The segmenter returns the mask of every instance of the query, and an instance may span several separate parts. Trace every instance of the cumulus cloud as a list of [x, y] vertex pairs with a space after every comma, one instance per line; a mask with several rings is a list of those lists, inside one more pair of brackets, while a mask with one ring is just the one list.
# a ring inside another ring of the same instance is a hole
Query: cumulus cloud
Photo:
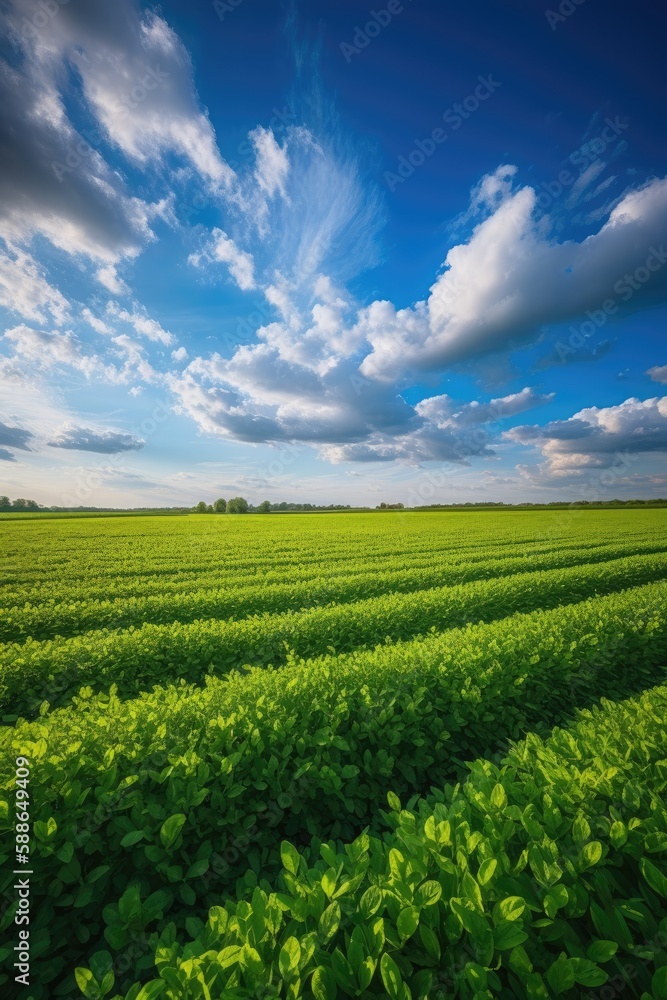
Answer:
[[632, 397], [617, 405], [604, 408], [592, 407], [582, 409], [566, 420], [553, 421], [543, 426], [527, 425], [516, 427], [506, 432], [505, 437], [510, 441], [539, 449], [544, 461], [542, 471], [552, 476], [580, 475], [590, 469], [611, 467], [621, 459], [631, 460], [633, 456], [667, 451], [667, 397], [655, 397], [642, 401]]
[[[0, 100], [4, 109], [0, 125], [0, 144], [3, 160], [0, 175], [0, 219], [5, 239], [13, 244], [28, 243], [36, 233], [42, 234], [55, 246], [71, 254], [83, 254], [98, 261], [111, 262], [123, 256], [134, 257], [151, 234], [147, 220], [148, 210], [144, 202], [129, 195], [121, 179], [107, 165], [98, 151], [86, 143], [68, 119], [62, 98], [51, 76], [45, 78], [29, 55], [20, 70], [0, 61]], [[70, 160], [77, 163], [76, 169], [65, 163], [71, 150]]]
[[246, 291], [255, 289], [254, 264], [252, 255], [240, 249], [230, 237], [220, 229], [216, 228], [212, 232], [206, 247], [201, 253], [192, 253], [187, 261], [195, 266], [200, 266], [203, 260], [227, 263], [230, 274], [240, 289]]
[[536, 213], [536, 195], [532, 188], [524, 187], [511, 194], [507, 192], [507, 167], [483, 199], [498, 201], [496, 209], [475, 227], [469, 242], [451, 248], [445, 260], [445, 270], [432, 286], [427, 300], [402, 311], [389, 302], [375, 302], [361, 312], [359, 322], [372, 349], [362, 363], [362, 372], [370, 377], [396, 379], [410, 369], [414, 373], [438, 369], [525, 343], [536, 337], [544, 326], [583, 317], [587, 310], [600, 310], [607, 302], [610, 315], [640, 308], [648, 302], [663, 301], [667, 292], [667, 255], [662, 241], [667, 223], [667, 179], [655, 180], [639, 190], [624, 195], [599, 231], [581, 242], [558, 243], [549, 238], [549, 219]]
[[74, 450], [94, 452], [102, 454], [116, 454], [129, 451], [139, 450], [145, 446], [144, 441], [130, 434], [110, 429], [104, 430], [97, 430], [69, 423], [60, 428], [53, 439], [47, 442], [50, 447]]
[[192, 164], [203, 177], [215, 185], [228, 183], [234, 174], [220, 156], [210, 121], [199, 105], [193, 82], [191, 60], [180, 39], [163, 19], [152, 11], [142, 11], [134, 0], [119, 0], [111, 6], [103, 0], [71, 0], [48, 19], [33, 16], [40, 10], [39, 0], [13, 0], [8, 15], [8, 25], [32, 65], [33, 75], [56, 91], [64, 66], [72, 66], [80, 77], [84, 97], [109, 139], [139, 165], [161, 164], [166, 153], [176, 153]]
[[[220, 156], [210, 121], [200, 106], [192, 78], [192, 66], [184, 46], [166, 22], [154, 12], [141, 10], [136, 0], [120, 0], [112, 5], [100, 0], [69, 0], [68, 4], [48, 5], [38, 0], [9, 0], [2, 12], [1, 25], [15, 52], [0, 64], [0, 98], [3, 108], [0, 136], [2, 167], [0, 174], [0, 220], [6, 240], [13, 246], [25, 246], [38, 234], [71, 255], [83, 255], [97, 263], [96, 279], [115, 296], [130, 291], [115, 269], [118, 262], [135, 257], [152, 237], [151, 220], [169, 210], [168, 197], [153, 205], [129, 193], [121, 171], [108, 165], [104, 150], [111, 145], [139, 167], [168, 171], [168, 158], [174, 155], [216, 192], [232, 183], [233, 172]], [[82, 105], [92, 126], [76, 128], [68, 112], [73, 97]], [[44, 322], [38, 294], [33, 311], [24, 313], [29, 320]], [[56, 299], [41, 287], [44, 307], [63, 305]]]
[[38, 370], [48, 371], [55, 369], [69, 368], [82, 374], [86, 379], [97, 380], [111, 384], [125, 384], [139, 377], [147, 381], [155, 381], [158, 375], [143, 355], [141, 345], [124, 335], [111, 338], [116, 356], [123, 361], [122, 365], [115, 364], [109, 357], [96, 354], [89, 345], [83, 343], [72, 331], [52, 332], [34, 329], [23, 324], [6, 331], [3, 336], [14, 348], [13, 363], [26, 367], [30, 374]]
[[69, 303], [59, 290], [50, 285], [36, 261], [28, 254], [17, 248], [7, 253], [0, 252], [0, 304], [10, 312], [15, 312], [24, 318], [39, 323], [46, 323], [48, 319], [58, 325], [64, 323], [68, 315]]
[[667, 365], [661, 366], [652, 366], [646, 373], [655, 382], [662, 384], [667, 384]]
[[553, 393], [545, 395], [536, 392], [533, 388], [526, 387], [519, 392], [493, 399], [485, 403], [481, 403], [475, 400], [467, 403], [458, 402], [445, 395], [427, 398], [415, 406], [416, 412], [440, 428], [452, 426], [456, 427], [471, 426], [498, 421], [518, 414], [550, 401], [554, 397]]

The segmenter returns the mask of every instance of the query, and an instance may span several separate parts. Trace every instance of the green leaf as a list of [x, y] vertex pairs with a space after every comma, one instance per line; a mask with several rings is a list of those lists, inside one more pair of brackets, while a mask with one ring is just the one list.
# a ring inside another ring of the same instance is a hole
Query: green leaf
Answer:
[[491, 793], [490, 800], [491, 804], [494, 808], [499, 810], [504, 808], [507, 803], [507, 797], [503, 784], [497, 783], [494, 787]]
[[481, 864], [477, 874], [477, 880], [480, 885], [485, 885], [493, 876], [497, 867], [498, 861], [494, 858], [486, 860]]
[[300, 856], [296, 848], [287, 841], [282, 841], [280, 848], [281, 861], [285, 869], [289, 872], [294, 875], [298, 874]]
[[551, 965], [546, 974], [546, 978], [549, 984], [556, 994], [560, 994], [571, 988], [575, 983], [575, 974], [572, 960], [567, 958], [562, 952], [558, 959]]
[[522, 925], [513, 920], [501, 920], [496, 926], [493, 931], [493, 942], [496, 949], [501, 951], [506, 950], [513, 949], [522, 944], [527, 940], [528, 936], [522, 929]]
[[339, 902], [334, 901], [324, 910], [319, 920], [319, 929], [322, 937], [322, 941], [326, 942], [332, 938], [340, 926], [341, 912]]
[[644, 878], [652, 889], [665, 898], [667, 898], [667, 879], [654, 863], [646, 858], [641, 858], [639, 863], [641, 872]]
[[122, 847], [132, 846], [144, 838], [144, 830], [133, 830], [122, 838], [120, 845]]
[[241, 966], [246, 969], [251, 973], [257, 974], [261, 972], [264, 967], [261, 957], [256, 949], [251, 946], [246, 942], [242, 947], [239, 959]]
[[567, 888], [561, 884], [557, 884], [548, 890], [544, 898], [543, 903], [544, 910], [548, 917], [553, 918], [559, 909], [567, 905], [569, 898]]
[[336, 1000], [337, 992], [336, 986], [329, 971], [320, 965], [313, 973], [311, 980], [311, 989], [315, 1000]]
[[532, 971], [533, 967], [528, 955], [523, 946], [519, 945], [511, 950], [508, 962], [510, 968], [520, 976], [524, 976]]
[[145, 984], [135, 998], [135, 1000], [154, 1000], [163, 992], [167, 985], [164, 981], [158, 980], [154, 980], [146, 984]]
[[92, 998], [98, 997], [99, 991], [93, 974], [88, 968], [78, 967], [75, 970], [75, 980], [81, 992], [85, 997]]
[[663, 966], [662, 968], [658, 969], [652, 977], [651, 986], [653, 996], [658, 1000], [667, 1000], [667, 966]]
[[297, 972], [301, 956], [301, 947], [297, 937], [291, 936], [286, 940], [281, 949], [279, 955], [279, 969], [284, 979], [293, 978]]
[[575, 981], [581, 985], [589, 987], [595, 987], [603, 985], [608, 980], [608, 974], [602, 970], [591, 960], [579, 958], [572, 958], [570, 961], [574, 971]]
[[402, 988], [403, 982], [399, 968], [389, 954], [386, 951], [382, 956], [380, 963], [380, 968], [382, 980], [387, 993], [392, 1000], [398, 1000], [402, 993]]
[[414, 906], [407, 906], [399, 914], [397, 921], [397, 929], [402, 941], [409, 939], [415, 932], [419, 924], [419, 910]]
[[487, 974], [485, 969], [477, 963], [472, 962], [468, 962], [464, 969], [464, 973], [472, 989], [476, 991], [481, 991], [486, 989], [487, 981]]
[[600, 841], [592, 841], [584, 845], [580, 852], [579, 858], [582, 865], [586, 867], [591, 867], [597, 864], [603, 856], [603, 848]]
[[378, 886], [372, 885], [362, 894], [359, 904], [359, 909], [364, 920], [367, 920], [379, 910], [383, 899], [382, 892]]
[[216, 960], [217, 964], [222, 968], [225, 969], [239, 962], [242, 950], [241, 946], [234, 945], [230, 946], [227, 946], [217, 953]]
[[163, 845], [167, 849], [173, 845], [177, 838], [186, 820], [186, 815], [180, 812], [169, 817], [162, 825], [160, 832], [160, 838]]
[[592, 961], [598, 964], [603, 964], [611, 959], [616, 953], [618, 949], [618, 944], [613, 941], [601, 939], [592, 943], [587, 950], [587, 957]]
[[206, 857], [193, 863], [185, 874], [186, 879], [201, 877], [204, 873], [205, 874], [209, 867], [209, 861]]
[[423, 907], [431, 906], [437, 903], [440, 899], [442, 895], [442, 887], [440, 883], [434, 880], [427, 880], [418, 887], [415, 897], [416, 904]]
[[525, 910], [526, 904], [525, 900], [519, 896], [509, 896], [504, 899], [494, 907], [494, 919], [509, 921], [515, 921], [519, 919]]
[[387, 793], [387, 800], [390, 807], [393, 811], [400, 812], [401, 810], [401, 803], [399, 798], [395, 793], [391, 791]]

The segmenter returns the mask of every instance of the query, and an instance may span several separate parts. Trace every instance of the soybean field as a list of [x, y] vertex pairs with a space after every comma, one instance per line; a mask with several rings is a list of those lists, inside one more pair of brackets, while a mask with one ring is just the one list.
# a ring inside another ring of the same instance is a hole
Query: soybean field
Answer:
[[1, 995], [14, 996], [19, 928], [32, 966], [29, 996], [122, 1000], [252, 998], [396, 1000], [583, 997], [667, 999], [667, 511], [659, 509], [509, 510], [489, 511], [1, 518], [0, 665], [3, 861], [1, 872]]

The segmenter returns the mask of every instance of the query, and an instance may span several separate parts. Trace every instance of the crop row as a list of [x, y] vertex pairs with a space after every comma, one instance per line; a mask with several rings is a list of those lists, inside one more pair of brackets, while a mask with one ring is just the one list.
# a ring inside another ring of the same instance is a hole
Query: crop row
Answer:
[[450, 587], [428, 589], [406, 594], [390, 594], [349, 604], [336, 604], [302, 611], [248, 617], [239, 621], [200, 620], [190, 624], [148, 625], [124, 631], [91, 631], [82, 636], [5, 645], [0, 656], [0, 707], [19, 715], [34, 712], [44, 700], [54, 707], [63, 704], [84, 684], [99, 690], [115, 683], [121, 696], [130, 696], [166, 680], [200, 681], [206, 674], [222, 674], [245, 665], [282, 664], [292, 652], [308, 658], [331, 650], [338, 654], [361, 646], [408, 639], [431, 630], [443, 630], [465, 625], [469, 621], [491, 621], [515, 612], [551, 607], [667, 577], [667, 554], [624, 558], [605, 563], [603, 576], [597, 564], [550, 571], [526, 573]]
[[[32, 759], [31, 791], [35, 804], [32, 860], [41, 875], [33, 890], [34, 933], [49, 936], [38, 981], [48, 984], [105, 940], [116, 950], [130, 941], [127, 910], [113, 909], [130, 885], [148, 905], [142, 931], [151, 929], [164, 913], [180, 922], [212, 905], [250, 865], [258, 875], [276, 872], [276, 837], [351, 837], [373, 819], [389, 790], [405, 797], [451, 780], [464, 760], [496, 751], [504, 742], [547, 720], [551, 724], [569, 716], [574, 704], [584, 705], [602, 695], [620, 699], [662, 677], [667, 656], [667, 594], [663, 585], [652, 585], [546, 612], [518, 615], [490, 625], [477, 625], [394, 646], [209, 680], [205, 689], [168, 687], [123, 703], [114, 694], [82, 697], [73, 707], [0, 733], [4, 761], [21, 753]], [[10, 771], [3, 786], [9, 792], [13, 776]], [[11, 885], [10, 871], [0, 889]]]
[[[273, 887], [248, 877], [243, 899], [211, 907], [207, 921], [190, 919], [186, 944], [179, 941], [173, 924], [163, 932], [154, 951], [158, 978], [129, 989], [124, 1000], [135, 1000], [143, 987], [147, 996], [176, 1000], [189, 996], [275, 996], [322, 1000], [344, 997], [426, 1000], [440, 990], [444, 996], [480, 1000], [496, 997], [542, 1000], [561, 995], [580, 996], [608, 982], [608, 996], [630, 986], [634, 996], [667, 997], [667, 749], [667, 687], [657, 687], [637, 699], [585, 713], [570, 731], [557, 730], [545, 741], [532, 736], [510, 752], [500, 766], [478, 759], [465, 783], [402, 810], [397, 795], [389, 793], [388, 831], [382, 838], [365, 833], [346, 845], [316, 842], [305, 857], [286, 841], [281, 846], [282, 870]], [[87, 995], [113, 963], [106, 950], [92, 961], [97, 972], [79, 970], [79, 982]], [[140, 923], [142, 905], [138, 894], [129, 889], [121, 903], [128, 924]]]
[[[335, 568], [340, 572], [356, 571], [359, 567], [394, 562], [401, 566], [416, 563], [505, 557], [508, 552], [542, 552], [619, 544], [619, 537], [609, 536], [581, 539], [565, 542], [543, 537], [523, 538], [518, 547], [515, 540], [489, 540], [483, 545], [477, 539], [428, 538], [420, 537], [410, 540], [374, 536], [349, 542], [339, 539], [329, 545], [300, 546], [282, 551], [262, 544], [266, 539], [261, 535], [242, 546], [235, 546], [232, 540], [205, 536], [196, 546], [191, 539], [183, 539], [166, 560], [162, 559], [154, 552], [144, 550], [140, 542], [111, 553], [108, 561], [99, 558], [88, 566], [82, 558], [76, 559], [76, 551], [49, 565], [40, 565], [33, 552], [21, 575], [8, 569], [4, 577], [3, 600], [10, 604], [15, 593], [20, 600], [32, 593], [51, 595], [52, 579], [57, 575], [59, 587], [106, 587], [142, 587], [151, 581], [158, 587], [171, 580], [234, 579], [259, 575], [284, 579], [286, 572], [317, 575]], [[643, 533], [637, 536], [624, 534], [620, 544], [627, 547], [655, 544], [655, 535]]]
[[274, 518], [198, 519], [193, 517], [157, 518], [106, 520], [94, 522], [20, 522], [3, 524], [3, 548], [0, 565], [6, 585], [41, 580], [46, 592], [55, 582], [97, 579], [101, 572], [111, 577], [145, 576], [148, 565], [162, 578], [180, 574], [181, 568], [212, 571], [234, 565], [252, 570], [254, 563], [270, 568], [271, 562], [293, 565], [317, 560], [326, 562], [343, 556], [364, 561], [374, 555], [408, 554], [413, 551], [445, 553], [450, 550], [505, 546], [519, 552], [525, 545], [551, 543], [555, 548], [573, 541], [647, 541], [658, 536], [665, 519], [663, 511], [628, 512], [610, 511], [592, 518], [584, 514], [541, 512], [520, 519], [486, 514], [451, 515], [410, 514], [399, 518], [362, 515], [321, 518], [316, 517]]
[[521, 571], [527, 560], [541, 560], [559, 556], [569, 565], [595, 561], [606, 554], [611, 558], [666, 550], [667, 546], [651, 539], [618, 541], [614, 539], [561, 544], [539, 542], [522, 545], [518, 556], [508, 554], [505, 545], [452, 548], [439, 552], [432, 549], [363, 557], [356, 551], [339, 555], [324, 562], [320, 556], [307, 561], [259, 564], [258, 560], [247, 560], [240, 566], [226, 560], [224, 565], [185, 567], [181, 564], [173, 573], [165, 574], [144, 571], [143, 575], [120, 577], [109, 574], [76, 581], [61, 575], [56, 597], [42, 578], [28, 586], [2, 589], [2, 615], [18, 616], [19, 611], [50, 608], [60, 604], [73, 605], [81, 602], [114, 600], [123, 598], [160, 597], [233, 588], [239, 591], [252, 587], [284, 584], [286, 577], [293, 583], [357, 576], [369, 576], [391, 571], [442, 570], [450, 566], [455, 578], [451, 582], [463, 582], [467, 566], [475, 572], [480, 564], [488, 564], [493, 573], [506, 568], [512, 572]]
[[332, 603], [350, 603], [390, 593], [407, 593], [485, 579], [504, 577], [530, 570], [545, 570], [611, 561], [624, 556], [664, 552], [667, 546], [651, 543], [644, 546], [616, 545], [584, 550], [580, 547], [564, 551], [552, 550], [540, 556], [529, 551], [518, 557], [474, 558], [455, 563], [444, 561], [435, 566], [432, 558], [424, 565], [393, 569], [402, 563], [396, 559], [337, 577], [333, 569], [312, 579], [250, 585], [246, 579], [237, 582], [225, 580], [225, 587], [204, 589], [199, 581], [196, 588], [181, 594], [170, 592], [132, 598], [118, 596], [105, 600], [54, 601], [37, 605], [1, 609], [0, 642], [23, 642], [28, 638], [41, 639], [82, 634], [92, 629], [121, 629], [144, 624], [186, 623], [208, 618], [239, 619], [266, 613], [274, 614]]
[[160, 572], [153, 564], [151, 569], [125, 576], [109, 573], [80, 579], [69, 574], [59, 577], [56, 597], [51, 583], [40, 576], [31, 584], [18, 587], [5, 585], [2, 590], [2, 612], [17, 614], [19, 609], [77, 603], [84, 597], [88, 601], [161, 595], [220, 589], [222, 585], [240, 590], [250, 586], [284, 583], [287, 576], [293, 582], [376, 573], [389, 570], [451, 567], [460, 574], [465, 566], [487, 563], [520, 565], [528, 560], [541, 564], [543, 557], [550, 558], [558, 554], [573, 558], [579, 552], [579, 562], [594, 561], [598, 554], [606, 551], [619, 556], [666, 550], [667, 546], [654, 538], [630, 539], [626, 538], [567, 543], [556, 545], [550, 540], [521, 544], [519, 556], [508, 555], [507, 545], [483, 546], [477, 545], [451, 546], [438, 550], [432, 547], [390, 552], [374, 549], [364, 555], [357, 550], [338, 550], [326, 559], [319, 553], [307, 559], [278, 560], [270, 556], [254, 557], [246, 553], [242, 562], [230, 561], [227, 553], [222, 567], [218, 558], [209, 564], [179, 565]]

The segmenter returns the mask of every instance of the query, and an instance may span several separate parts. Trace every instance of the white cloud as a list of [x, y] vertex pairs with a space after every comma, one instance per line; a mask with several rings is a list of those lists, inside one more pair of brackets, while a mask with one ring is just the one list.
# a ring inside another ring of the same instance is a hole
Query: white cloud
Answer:
[[485, 403], [480, 403], [476, 400], [466, 403], [457, 402], [446, 395], [431, 397], [418, 403], [415, 408], [417, 413], [440, 428], [473, 426], [501, 420], [518, 414], [548, 402], [554, 397], [553, 393], [546, 395], [539, 394], [529, 386], [519, 392], [493, 399]]
[[538, 449], [544, 461], [540, 471], [551, 477], [581, 476], [591, 469], [612, 467], [620, 461], [626, 464], [640, 455], [667, 451], [667, 397], [656, 397], [642, 401], [632, 397], [617, 405], [604, 408], [590, 407], [582, 409], [566, 420], [553, 421], [543, 426], [531, 425], [516, 427], [506, 432], [505, 437], [510, 441]]
[[188, 356], [186, 349], [182, 346], [181, 346], [175, 350], [170, 353], [174, 361], [179, 362], [184, 361]]
[[46, 323], [49, 318], [59, 326], [68, 318], [69, 303], [59, 290], [50, 285], [36, 261], [26, 253], [17, 248], [6, 254], [0, 250], [0, 304], [9, 311], [16, 312], [24, 318], [37, 323]]
[[239, 288], [245, 291], [255, 289], [254, 264], [252, 255], [240, 249], [230, 237], [220, 229], [216, 228], [211, 233], [211, 237], [205, 249], [200, 253], [191, 254], [187, 261], [195, 266], [200, 266], [202, 259], [222, 262], [228, 265], [229, 271]]
[[661, 384], [667, 384], [667, 365], [659, 366], [656, 365], [650, 368], [646, 373], [654, 381]]
[[163, 329], [159, 322], [151, 318], [143, 307], [134, 301], [131, 312], [112, 301], [107, 304], [107, 313], [117, 319], [128, 323], [133, 326], [136, 332], [152, 341], [170, 345], [175, 341], [174, 335]]
[[101, 319], [93, 314], [91, 310], [87, 307], [84, 307], [81, 314], [89, 326], [99, 334], [104, 335], [109, 335], [113, 332], [109, 326]]
[[536, 194], [529, 186], [502, 198], [496, 210], [477, 226], [468, 242], [452, 248], [445, 259], [446, 269], [431, 287], [429, 299], [410, 309], [397, 311], [391, 303], [377, 301], [361, 312], [359, 322], [373, 350], [363, 361], [362, 372], [371, 377], [393, 379], [408, 372], [433, 371], [533, 340], [544, 326], [584, 316], [586, 310], [600, 310], [607, 301], [614, 314], [637, 309], [648, 301], [663, 301], [667, 290], [666, 254], [662, 241], [667, 223], [667, 179], [653, 181], [640, 190], [626, 194], [597, 233], [580, 242], [553, 243], [548, 237], [548, 218], [535, 216]]
[[277, 192], [285, 196], [286, 192], [285, 184], [289, 169], [289, 161], [286, 150], [278, 144], [272, 131], [261, 126], [250, 132], [250, 139], [256, 155], [255, 176], [258, 185], [269, 197], [273, 197]]
[[[162, 162], [166, 153], [175, 153], [189, 161], [206, 180], [215, 186], [229, 183], [234, 173], [220, 156], [209, 119], [199, 106], [193, 82], [191, 60], [180, 39], [163, 19], [152, 11], [142, 11], [134, 0], [119, 0], [110, 6], [102, 0], [73, 0], [49, 18], [32, 18], [40, 5], [33, 0], [13, 0], [8, 17], [9, 25], [30, 63], [32, 75], [40, 80], [47, 92], [57, 93], [64, 67], [72, 66], [79, 76], [87, 103], [111, 141], [141, 166]], [[37, 27], [26, 33], [23, 18]]]
[[118, 276], [115, 264], [107, 264], [96, 271], [95, 276], [100, 284], [113, 294], [118, 295], [126, 295], [130, 294], [130, 289], [126, 283]]

